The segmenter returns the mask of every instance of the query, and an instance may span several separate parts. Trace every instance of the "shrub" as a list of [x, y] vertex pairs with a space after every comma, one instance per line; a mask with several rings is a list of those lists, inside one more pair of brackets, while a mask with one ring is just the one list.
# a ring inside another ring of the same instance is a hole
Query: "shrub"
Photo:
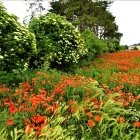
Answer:
[[64, 67], [71, 65], [73, 63], [77, 63], [80, 57], [84, 55], [86, 52], [86, 50], [83, 45], [83, 41], [80, 36], [79, 32], [73, 27], [71, 23], [67, 22], [65, 18], [61, 16], [51, 13], [47, 14], [38, 18], [35, 18], [30, 22], [29, 27], [30, 30], [35, 33], [37, 44], [38, 53], [37, 57], [32, 58], [31, 65], [32, 66], [33, 66], [33, 62], [37, 61], [38, 65], [42, 65], [44, 62], [45, 61], [49, 61], [53, 67], [55, 65], [59, 66]]
[[115, 52], [120, 50], [121, 49], [119, 45], [119, 40], [115, 38], [113, 39], [107, 40], [108, 52]]
[[118, 50], [126, 50], [125, 46], [123, 45], [119, 45]]
[[139, 50], [136, 46], [131, 50]]
[[88, 53], [86, 54], [86, 58], [90, 60], [94, 59], [95, 57], [102, 53], [107, 51], [107, 46], [106, 42], [96, 37], [98, 36], [94, 35], [94, 33], [89, 30], [85, 30], [84, 32], [83, 30], [82, 37], [84, 40], [84, 44], [88, 49]]
[[29, 60], [31, 56], [35, 53], [36, 49], [36, 44], [34, 35], [31, 33], [25, 28], [17, 21], [17, 17], [13, 15], [8, 14], [1, 2], [0, 5], [0, 10], [1, 8], [0, 15], [0, 70], [5, 71], [9, 71], [22, 70], [27, 68], [28, 66]]

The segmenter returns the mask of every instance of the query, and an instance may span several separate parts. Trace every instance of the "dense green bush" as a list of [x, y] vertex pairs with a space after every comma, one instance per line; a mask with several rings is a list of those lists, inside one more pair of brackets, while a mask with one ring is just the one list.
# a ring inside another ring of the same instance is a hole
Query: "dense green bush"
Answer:
[[102, 53], [107, 51], [107, 46], [106, 42], [96, 37], [98, 36], [94, 35], [94, 33], [89, 30], [86, 30], [82, 32], [82, 37], [84, 40], [84, 44], [88, 49], [88, 53], [86, 54], [86, 58], [90, 60], [94, 59], [95, 57]]
[[123, 45], [119, 45], [119, 48], [117, 49], [122, 50], [126, 50], [126, 47]]
[[115, 38], [113, 39], [107, 40], [108, 52], [115, 52], [120, 50], [122, 49], [118, 47], [120, 47], [119, 44], [119, 40]]
[[139, 50], [136, 46], [131, 50]]
[[9, 71], [22, 70], [27, 68], [28, 66], [29, 60], [31, 56], [35, 53], [36, 49], [36, 44], [34, 35], [31, 33], [25, 28], [17, 21], [17, 17], [13, 15], [8, 14], [2, 3], [0, 2], [0, 42], [0, 70], [5, 71]]
[[37, 65], [41, 65], [45, 62], [43, 61], [48, 61], [52, 64], [50, 65], [57, 66], [66, 67], [72, 64], [73, 63], [77, 63], [80, 57], [84, 55], [86, 53], [86, 49], [84, 48], [83, 41], [80, 36], [79, 32], [73, 27], [71, 23], [67, 22], [65, 18], [61, 16], [51, 13], [47, 14], [38, 18], [34, 18], [30, 23], [29, 25], [29, 29], [35, 34], [37, 42], [38, 55], [37, 56], [32, 58], [31, 62], [31, 66], [33, 66], [33, 63], [37, 62]]
[[108, 52], [114, 52], [124, 50], [126, 50], [126, 47], [124, 45], [120, 45], [120, 41], [118, 39], [114, 38], [114, 39], [107, 40]]

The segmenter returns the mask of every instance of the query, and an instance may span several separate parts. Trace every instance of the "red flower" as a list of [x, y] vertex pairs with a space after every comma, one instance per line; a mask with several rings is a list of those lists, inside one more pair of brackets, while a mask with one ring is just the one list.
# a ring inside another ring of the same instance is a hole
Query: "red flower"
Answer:
[[43, 86], [45, 83], [44, 79], [41, 83]]
[[140, 122], [134, 122], [133, 125], [139, 127], [140, 129]]
[[14, 124], [13, 119], [14, 118], [9, 118], [7, 122], [5, 123], [8, 125], [13, 125]]
[[69, 106], [74, 105], [72, 104], [76, 101], [72, 100], [69, 100], [68, 103]]
[[93, 117], [93, 114], [90, 112], [88, 112], [87, 115], [90, 119], [91, 118]]
[[63, 99], [62, 95], [59, 99], [61, 102]]
[[5, 98], [4, 101], [4, 105], [9, 105], [9, 98]]
[[92, 127], [96, 124], [91, 120], [88, 120], [88, 124], [91, 128]]
[[123, 106], [128, 106], [129, 104], [129, 102], [124, 101], [123, 104]]
[[44, 72], [39, 71], [35, 74], [40, 75], [44, 74], [42, 73]]
[[31, 133], [33, 129], [34, 125], [30, 124], [28, 125], [27, 125], [24, 127], [25, 133]]
[[125, 121], [124, 117], [120, 117], [117, 119], [118, 123], [124, 123]]
[[140, 99], [140, 94], [135, 97], [136, 99]]
[[13, 114], [19, 110], [14, 106], [13, 105], [9, 107], [9, 110], [11, 114]]
[[38, 114], [37, 115], [32, 117], [32, 119], [35, 123], [39, 124], [37, 123], [41, 123], [45, 121], [46, 117], [47, 116], [42, 116]]
[[101, 120], [101, 117], [99, 116], [95, 116], [94, 119], [97, 123], [98, 122]]
[[71, 114], [72, 113], [76, 112], [77, 108], [78, 107], [72, 107], [70, 110]]
[[120, 95], [121, 96], [125, 96], [127, 94], [125, 92], [121, 92]]
[[30, 120], [27, 118], [28, 119], [24, 119], [24, 124], [26, 125], [30, 124]]

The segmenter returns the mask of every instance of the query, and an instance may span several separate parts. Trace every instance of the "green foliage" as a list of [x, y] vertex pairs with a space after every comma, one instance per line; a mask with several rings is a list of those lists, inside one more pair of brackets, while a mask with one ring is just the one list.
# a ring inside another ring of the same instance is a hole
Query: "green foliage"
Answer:
[[80, 31], [84, 31], [85, 29], [89, 29], [95, 33], [95, 35], [99, 37], [100, 38], [108, 39], [112, 38], [111, 39], [115, 37], [119, 39], [122, 35], [122, 34], [118, 32], [118, 27], [115, 22], [115, 18], [112, 14], [108, 9], [110, 6], [112, 2], [112, 0], [102, 0], [104, 1], [98, 0], [64, 0], [52, 0], [50, 4], [51, 4], [51, 7], [50, 12], [57, 13], [55, 14], [60, 14], [61, 16], [65, 16], [67, 20], [73, 23]]
[[107, 46], [106, 42], [100, 39], [99, 40], [95, 34], [94, 36], [94, 33], [89, 30], [84, 30], [86, 31], [82, 32], [82, 37], [84, 40], [84, 45], [88, 48], [88, 52], [85, 57], [89, 60], [93, 60], [94, 58], [100, 54], [105, 53], [103, 52], [107, 52]]
[[131, 50], [139, 50], [136, 46]]
[[31, 33], [25, 28], [17, 21], [17, 17], [13, 15], [8, 14], [5, 9], [1, 2], [0, 3], [0, 10], [1, 8], [0, 15], [0, 70], [5, 71], [13, 71], [27, 69], [29, 60], [32, 55], [35, 54], [36, 48], [36, 44], [34, 35]]
[[[43, 69], [39, 69], [39, 71], [33, 70], [32, 73], [23, 73], [26, 80], [15, 87], [10, 88], [5, 85], [0, 85], [0, 139], [5, 140], [75, 140], [139, 140], [140, 136], [139, 121], [140, 123], [139, 101], [139, 84], [135, 89], [135, 85], [124, 85], [124, 89], [116, 80], [120, 82], [120, 78], [115, 79], [112, 74], [118, 72], [116, 66], [112, 67], [110, 61], [107, 63], [106, 59], [109, 55], [113, 55], [116, 53], [111, 53], [95, 61], [89, 64], [92, 66], [83, 67], [79, 70], [77, 70], [75, 75], [68, 74], [60, 72], [54, 69], [50, 71], [47, 63]], [[114, 90], [115, 86], [120, 86], [118, 91]], [[124, 105], [126, 100], [129, 104], [128, 106]], [[119, 55], [114, 56], [115, 60], [120, 56]], [[107, 59], [113, 61], [113, 57]], [[6, 76], [4, 72], [2, 79]], [[107, 69], [104, 67], [106, 62]], [[121, 59], [125, 57], [125, 55], [122, 56]], [[131, 91], [130, 87], [134, 87]], [[123, 52], [128, 53], [128, 50]], [[110, 79], [113, 78], [114, 82]], [[138, 96], [132, 96], [137, 94]], [[13, 121], [9, 121], [10, 118]], [[92, 123], [88, 123], [90, 120]]]
[[115, 52], [119, 50], [120, 50], [119, 45], [119, 40], [115, 38], [113, 39], [107, 40], [108, 52]]
[[31, 0], [33, 1], [28, 0], [24, 0], [26, 3], [26, 8], [27, 6], [26, 12], [26, 16], [25, 16], [23, 21], [24, 25], [28, 25], [31, 20], [36, 16], [38, 16], [42, 15], [45, 11], [46, 10], [44, 6], [43, 5], [43, 0]]
[[35, 18], [31, 21], [29, 25], [29, 29], [34, 33], [36, 37], [37, 43], [38, 54], [37, 57], [32, 59], [34, 60], [37, 59], [38, 64], [42, 65], [45, 62], [43, 61], [48, 61], [54, 66], [58, 65], [64, 67], [65, 67], [72, 64], [73, 63], [77, 63], [81, 56], [83, 56], [86, 52], [86, 50], [83, 45], [83, 41], [80, 36], [79, 32], [72, 26], [72, 24], [66, 21], [65, 18], [55, 14], [49, 13], [48, 15], [44, 16], [40, 16], [39, 18]]
[[123, 45], [119, 45], [119, 48], [117, 49], [122, 50], [126, 50], [126, 47]]

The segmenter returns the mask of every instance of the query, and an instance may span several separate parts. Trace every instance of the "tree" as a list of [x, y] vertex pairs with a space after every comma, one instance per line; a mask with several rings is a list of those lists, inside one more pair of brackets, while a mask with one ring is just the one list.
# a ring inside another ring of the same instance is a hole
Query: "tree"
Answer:
[[118, 32], [118, 27], [115, 22], [115, 17], [109, 12], [108, 8], [112, 3], [112, 1], [108, 0], [109, 1], [103, 0], [105, 1], [95, 0], [60, 0], [58, 1], [52, 0], [51, 4], [50, 2], [52, 9], [51, 7], [50, 12], [55, 12], [53, 13], [59, 14], [66, 17], [68, 21], [72, 22], [80, 31], [84, 31], [85, 29], [89, 29], [94, 32], [96, 36], [102, 39], [111, 39], [115, 37], [116, 38], [118, 39], [123, 35]]
[[30, 22], [33, 18], [33, 17], [42, 15], [45, 10], [46, 10], [44, 6], [43, 5], [43, 0], [25, 0], [27, 8], [26, 13], [27, 11], [27, 14], [23, 21], [23, 22], [25, 26], [28, 22], [29, 24], [29, 20]]

